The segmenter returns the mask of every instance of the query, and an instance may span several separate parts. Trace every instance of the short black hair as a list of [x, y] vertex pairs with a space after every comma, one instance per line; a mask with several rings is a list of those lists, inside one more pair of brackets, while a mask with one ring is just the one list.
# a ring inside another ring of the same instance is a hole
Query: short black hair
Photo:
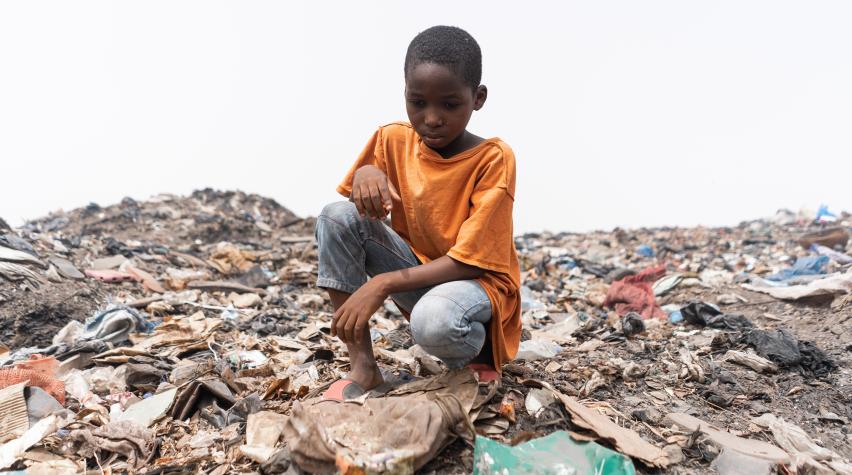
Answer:
[[404, 68], [405, 77], [408, 77], [409, 72], [416, 66], [423, 63], [433, 63], [447, 66], [460, 76], [465, 83], [473, 88], [479, 87], [481, 81], [482, 67], [482, 59], [480, 47], [474, 38], [467, 32], [461, 28], [450, 26], [435, 26], [425, 30], [417, 35], [411, 42], [406, 53]]

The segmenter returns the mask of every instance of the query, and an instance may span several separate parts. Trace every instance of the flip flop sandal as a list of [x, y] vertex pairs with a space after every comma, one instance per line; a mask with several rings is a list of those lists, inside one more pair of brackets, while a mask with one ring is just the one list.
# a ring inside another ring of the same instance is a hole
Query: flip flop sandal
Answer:
[[331, 400], [341, 402], [351, 399], [358, 398], [367, 392], [358, 384], [351, 380], [341, 379], [332, 384], [321, 396], [321, 400]]
[[496, 381], [500, 382], [501, 380], [499, 373], [491, 366], [487, 364], [470, 364], [466, 367], [473, 371], [477, 374], [479, 382], [484, 383], [489, 383], [492, 381]]

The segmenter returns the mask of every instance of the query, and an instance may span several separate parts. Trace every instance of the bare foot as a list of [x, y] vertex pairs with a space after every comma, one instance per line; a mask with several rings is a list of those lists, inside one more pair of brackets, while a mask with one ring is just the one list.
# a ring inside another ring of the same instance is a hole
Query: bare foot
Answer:
[[384, 382], [382, 375], [375, 361], [363, 361], [359, 358], [353, 359], [350, 354], [351, 366], [351, 370], [346, 377], [346, 379], [352, 380], [365, 390], [370, 390], [378, 386]]
[[[360, 343], [351, 342], [346, 344], [349, 354], [351, 371], [346, 378], [356, 383], [365, 390], [371, 390], [384, 382], [383, 378], [374, 357], [369, 329], [365, 327]], [[335, 310], [341, 307], [351, 294], [331, 289], [327, 289]]]

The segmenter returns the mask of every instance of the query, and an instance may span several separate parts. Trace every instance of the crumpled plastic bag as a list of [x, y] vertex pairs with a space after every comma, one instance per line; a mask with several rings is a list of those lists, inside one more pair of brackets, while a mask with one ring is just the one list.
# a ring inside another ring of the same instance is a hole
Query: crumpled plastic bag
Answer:
[[716, 306], [702, 302], [690, 302], [689, 304], [681, 308], [680, 311], [685, 320], [689, 323], [713, 328], [729, 330], [741, 330], [754, 327], [753, 325], [746, 317], [741, 314], [726, 314], [720, 311]]
[[329, 473], [337, 469], [344, 473], [353, 469], [360, 469], [367, 473], [411, 473], [423, 466], [458, 435], [472, 436], [472, 428], [468, 415], [477, 393], [477, 384], [470, 371], [460, 370], [429, 380], [420, 380], [402, 386], [392, 391], [385, 397], [344, 402], [326, 401], [316, 399], [294, 403], [291, 416], [284, 427], [284, 436], [294, 461], [302, 469], [312, 473]]
[[551, 475], [574, 474], [635, 475], [635, 468], [630, 458], [594, 442], [580, 442], [573, 439], [567, 431], [557, 431], [547, 436], [529, 441], [513, 447], [482, 437], [477, 437], [474, 450], [474, 460], [473, 475], [497, 475], [507, 473], [522, 475]]
[[805, 257], [799, 257], [795, 262], [792, 267], [782, 270], [775, 274], [766, 277], [766, 280], [777, 282], [783, 282], [791, 279], [795, 277], [825, 274], [830, 260], [829, 256], [807, 256]]
[[770, 331], [762, 330], [754, 330], [744, 335], [743, 340], [749, 345], [755, 348], [757, 354], [770, 360], [782, 368], [799, 367], [806, 373], [816, 376], [822, 376], [831, 372], [837, 367], [834, 361], [824, 352], [811, 342], [799, 340], [784, 329]]

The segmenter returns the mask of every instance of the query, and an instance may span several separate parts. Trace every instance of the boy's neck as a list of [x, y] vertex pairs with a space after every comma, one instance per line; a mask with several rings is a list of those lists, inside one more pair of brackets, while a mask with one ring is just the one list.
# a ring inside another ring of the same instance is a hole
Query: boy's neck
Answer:
[[435, 150], [441, 157], [446, 159], [468, 150], [478, 145], [486, 139], [475, 135], [465, 130], [462, 134], [445, 147], [439, 150]]

